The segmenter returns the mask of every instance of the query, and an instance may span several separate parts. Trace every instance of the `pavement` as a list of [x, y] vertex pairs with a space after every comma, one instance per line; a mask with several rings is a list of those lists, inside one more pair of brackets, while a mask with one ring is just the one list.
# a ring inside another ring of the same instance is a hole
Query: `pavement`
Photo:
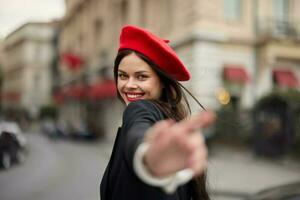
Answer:
[[[249, 196], [262, 190], [272, 187], [294, 182], [300, 182], [300, 160], [297, 161], [289, 157], [284, 157], [277, 160], [254, 156], [252, 150], [246, 147], [225, 145], [221, 144], [214, 144], [211, 148], [209, 158], [209, 164], [207, 173], [208, 185], [212, 200], [233, 200], [244, 199]], [[108, 148], [110, 148], [109, 144], [113, 142], [113, 138], [109, 137], [106, 143]]]
[[[208, 172], [207, 170], [208, 186], [212, 200], [232, 200], [243, 199], [248, 196], [264, 189], [284, 184], [299, 181], [300, 183], [300, 161], [297, 161], [289, 157], [285, 157], [279, 160], [275, 160], [255, 157], [250, 149], [245, 147], [236, 147], [218, 144], [214, 144], [210, 150]], [[89, 164], [96, 168], [88, 171], [93, 171], [92, 175], [95, 176], [96, 173], [101, 175], [96, 180], [101, 179], [102, 174], [110, 156], [111, 151], [114, 139], [114, 136], [109, 137], [100, 141], [93, 146], [94, 151], [88, 148], [84, 151], [84, 155], [89, 155], [89, 152], [96, 152], [91, 155], [95, 156], [87, 159]], [[101, 160], [97, 160], [97, 164], [91, 164], [92, 161], [99, 157], [100, 154]], [[74, 148], [78, 145], [73, 146], [69, 145], [68, 148]], [[68, 150], [68, 154], [73, 151]], [[99, 170], [99, 165], [102, 168]], [[75, 154], [77, 158], [79, 155]]]
[[209, 188], [212, 194], [213, 199], [219, 200], [242, 199], [252, 194], [267, 188], [297, 181], [300, 182], [300, 162], [287, 157], [278, 160], [274, 160], [265, 158], [259, 158], [253, 155], [252, 150], [245, 148], [240, 148], [224, 146], [213, 147], [212, 155], [209, 157], [208, 180]]

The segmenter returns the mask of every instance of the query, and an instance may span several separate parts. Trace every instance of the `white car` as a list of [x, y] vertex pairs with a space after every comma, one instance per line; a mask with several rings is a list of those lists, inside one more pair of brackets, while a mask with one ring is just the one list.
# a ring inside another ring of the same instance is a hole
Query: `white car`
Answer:
[[26, 148], [27, 141], [20, 128], [18, 124], [15, 122], [2, 121], [1, 123], [0, 121], [0, 165], [5, 169], [9, 168], [13, 163], [20, 163], [24, 161], [25, 160]]

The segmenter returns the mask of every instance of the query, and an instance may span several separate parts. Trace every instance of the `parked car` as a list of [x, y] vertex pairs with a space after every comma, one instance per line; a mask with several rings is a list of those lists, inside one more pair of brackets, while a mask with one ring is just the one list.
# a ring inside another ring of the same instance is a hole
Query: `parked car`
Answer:
[[300, 181], [298, 182], [292, 183], [274, 187], [266, 189], [248, 197], [244, 200], [300, 200]]
[[41, 121], [41, 130], [43, 134], [44, 134], [51, 139], [57, 139], [63, 136], [64, 136], [63, 132], [60, 132], [55, 121], [54, 120], [49, 118], [46, 118]]
[[96, 137], [96, 135], [92, 133], [92, 132], [87, 129], [86, 125], [82, 122], [80, 123], [79, 123], [70, 127], [69, 132], [69, 134], [71, 138], [76, 140], [80, 139], [85, 140], [92, 140], [96, 138], [95, 135]]
[[2, 121], [4, 122], [0, 122], [0, 167], [7, 169], [13, 164], [16, 163], [20, 163], [24, 161], [26, 156], [26, 151], [27, 153], [26, 146], [27, 144], [26, 139], [23, 134], [18, 124], [14, 122], [10, 122]]

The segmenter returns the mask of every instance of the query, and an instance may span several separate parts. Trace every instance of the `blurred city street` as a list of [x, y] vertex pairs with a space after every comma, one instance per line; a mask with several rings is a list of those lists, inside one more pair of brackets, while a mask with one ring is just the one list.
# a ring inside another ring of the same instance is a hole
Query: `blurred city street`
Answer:
[[[39, 133], [26, 133], [29, 144], [29, 152], [26, 160], [22, 165], [17, 165], [6, 171], [4, 170], [0, 171], [0, 186], [1, 200], [61, 200], [65, 199], [80, 200], [99, 200], [99, 186], [102, 174], [108, 161], [113, 142], [112, 138], [96, 141], [92, 141], [52, 140]], [[208, 172], [209, 186], [212, 193], [212, 198], [217, 200], [242, 199], [247, 195], [268, 187], [296, 181], [300, 179], [300, 163], [287, 159], [276, 161], [255, 158], [247, 149], [240, 149], [239, 151], [230, 147], [213, 147], [210, 158], [210, 163]]]
[[[155, 93], [156, 84], [149, 84], [149, 89], [145, 88], [149, 76], [133, 85], [138, 87], [122, 91], [119, 80], [119, 65], [122, 60], [117, 54], [121, 55], [125, 49], [135, 50], [144, 57], [148, 68], [153, 68], [163, 86], [159, 91], [160, 97], [153, 98], [169, 105], [172, 116], [183, 116], [185, 104], [193, 113], [203, 109], [215, 111], [217, 117], [213, 128], [209, 129], [206, 140], [209, 146], [208, 187], [212, 200], [242, 200], [251, 195], [267, 188], [293, 182], [300, 182], [300, 11], [300, 1], [280, 0], [258, 1], [244, 0], [197, 1], [191, 0], [179, 1], [114, 0], [110, 1], [92, 0], [32, 0], [22, 1], [1, 1], [0, 14], [0, 165], [0, 200], [100, 200], [99, 187], [102, 176], [109, 159], [117, 127], [121, 124], [125, 100], [151, 99], [148, 93]], [[153, 54], [157, 55], [159, 62], [139, 50], [124, 47], [120, 34], [126, 25], [132, 25], [146, 30], [158, 36], [159, 45], [153, 45]], [[191, 77], [176, 79], [174, 73], [184, 66]], [[158, 50], [162, 47], [169, 49], [166, 57]], [[176, 53], [174, 62], [169, 61], [173, 49]], [[172, 82], [176, 83], [176, 87], [167, 87]], [[177, 87], [184, 91], [177, 94]], [[182, 100], [188, 99], [188, 105]], [[180, 82], [189, 79], [185, 84]], [[22, 138], [23, 131], [28, 129]], [[122, 97], [123, 92], [127, 98]]]
[[94, 142], [72, 141], [59, 140], [54, 141], [38, 133], [27, 133], [29, 152], [26, 160], [22, 165], [17, 165], [6, 171], [0, 171], [0, 186], [1, 200], [35, 200], [45, 200], [72, 199], [77, 200], [88, 199], [93, 200], [100, 199], [99, 194], [99, 190], [100, 180], [110, 154], [110, 144], [101, 142], [93, 143]]
[[271, 187], [293, 182], [300, 181], [300, 162], [297, 162], [289, 158], [285, 158], [278, 160], [272, 160], [264, 158], [256, 158], [249, 149], [243, 148], [223, 147], [214, 147], [213, 153], [210, 157], [210, 163], [208, 169], [208, 176], [210, 188], [213, 192], [215, 194], [212, 199], [222, 200], [237, 199], [242, 199], [242, 197], [246, 196]]

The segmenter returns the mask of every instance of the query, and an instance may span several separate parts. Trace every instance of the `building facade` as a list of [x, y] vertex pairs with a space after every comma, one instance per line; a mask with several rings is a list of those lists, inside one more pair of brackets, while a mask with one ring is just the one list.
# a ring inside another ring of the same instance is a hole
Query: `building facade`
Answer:
[[[256, 47], [257, 57], [257, 65], [258, 67], [256, 75], [256, 83], [257, 95], [260, 96], [277, 87], [284, 89], [292, 88], [300, 90], [299, 89], [300, 56], [300, 50], [299, 46], [300, 40], [300, 14], [296, 11], [300, 6], [300, 2], [294, 0], [284, 1], [275, 0], [273, 2], [272, 0], [261, 2], [257, 10], [257, 14], [258, 18], [256, 27], [257, 37], [257, 43]], [[273, 7], [269, 7], [270, 3]]]
[[57, 23], [27, 23], [20, 27], [5, 38], [3, 46], [4, 59], [5, 63], [3, 66], [3, 75], [2, 106], [6, 109], [19, 109], [28, 111], [31, 117], [37, 117], [40, 107], [52, 104], [52, 97], [51, 93], [52, 85], [52, 71], [56, 50], [53, 42], [57, 34]]
[[1, 93], [0, 98], [0, 108], [2, 104], [1, 101], [2, 103], [2, 91], [3, 75], [3, 71], [4, 61], [3, 46], [3, 41], [0, 37], [0, 95]]
[[[59, 55], [64, 56], [67, 52], [76, 58], [80, 64], [60, 63], [60, 86], [62, 91], [65, 87], [73, 87], [77, 85], [90, 85], [108, 79], [112, 79], [113, 60], [117, 50], [118, 40], [121, 27], [126, 24], [137, 25], [148, 29], [163, 38], [171, 40], [170, 45], [174, 48], [188, 68], [192, 76], [192, 80], [188, 83], [184, 84], [206, 108], [217, 109], [221, 105], [218, 99], [220, 92], [226, 90], [237, 105], [245, 110], [252, 107], [256, 100], [276, 87], [284, 89], [289, 88], [299, 90], [300, 56], [299, 38], [300, 32], [300, 15], [297, 11], [300, 7], [300, 2], [296, 0], [213, 0], [209, 1], [201, 0], [164, 0], [160, 1], [154, 0], [65, 0], [67, 11], [62, 24], [59, 39]], [[65, 119], [73, 118], [74, 123], [89, 118], [96, 119], [95, 123], [104, 123], [103, 132], [114, 133], [113, 127], [120, 123], [122, 107], [113, 95], [108, 95], [107, 98], [97, 98], [92, 101], [88, 98], [80, 99], [71, 97], [61, 104], [61, 109], [70, 112], [63, 112]], [[193, 112], [201, 109], [192, 103]]]

